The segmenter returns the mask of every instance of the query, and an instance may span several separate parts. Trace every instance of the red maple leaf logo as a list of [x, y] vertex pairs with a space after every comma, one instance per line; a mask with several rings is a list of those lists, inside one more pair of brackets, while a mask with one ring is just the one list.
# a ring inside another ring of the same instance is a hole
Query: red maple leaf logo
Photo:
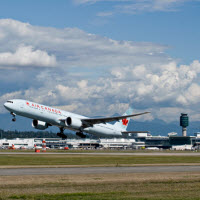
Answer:
[[128, 120], [126, 119], [122, 119], [122, 121], [123, 125], [127, 126], [128, 122]]
[[29, 102], [27, 102], [26, 103], [29, 107]]

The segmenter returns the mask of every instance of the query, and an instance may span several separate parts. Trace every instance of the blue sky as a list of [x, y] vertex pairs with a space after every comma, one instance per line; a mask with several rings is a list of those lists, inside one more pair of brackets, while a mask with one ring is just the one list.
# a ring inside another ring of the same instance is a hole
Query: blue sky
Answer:
[[[200, 1], [196, 0], [93, 0], [33, 0], [20, 0], [16, 1], [10, 0], [1, 0], [0, 5], [0, 99], [1, 104], [8, 98], [23, 98], [58, 107], [86, 115], [111, 115], [116, 112], [121, 113], [130, 105], [137, 111], [149, 110], [153, 113], [144, 120], [152, 120], [156, 118], [164, 118], [163, 115], [169, 116], [172, 121], [176, 119], [178, 114], [183, 110], [194, 115], [193, 120], [198, 120], [199, 116], [198, 102], [200, 95], [199, 91], [200, 87], [199, 79], [200, 67], [199, 61], [200, 43], [199, 37], [200, 33], [199, 21], [200, 17]], [[1, 107], [0, 112], [5, 114], [5, 109]]]
[[171, 48], [168, 52], [171, 56], [180, 59], [180, 62], [190, 62], [198, 57], [198, 53], [200, 50], [200, 43], [198, 39], [200, 32], [199, 20], [200, 18], [200, 1], [180, 1], [176, 6], [172, 4], [169, 10], [147, 11], [149, 10], [140, 11], [136, 11], [136, 13], [121, 13], [118, 11], [111, 16], [99, 17], [97, 13], [104, 12], [113, 12], [115, 5], [128, 4], [129, 1], [101, 1], [94, 3], [78, 3], [78, 1], [68, 0], [61, 0], [57, 1], [53, 0], [45, 0], [41, 1], [37, 0], [20, 0], [16, 1], [10, 0], [5, 0], [0, 2], [0, 18], [9, 18], [18, 20], [23, 22], [27, 22], [33, 25], [54, 27], [58, 28], [73, 27], [77, 27], [87, 32], [107, 37], [118, 40], [123, 40], [140, 41], [153, 42], [169, 46]]

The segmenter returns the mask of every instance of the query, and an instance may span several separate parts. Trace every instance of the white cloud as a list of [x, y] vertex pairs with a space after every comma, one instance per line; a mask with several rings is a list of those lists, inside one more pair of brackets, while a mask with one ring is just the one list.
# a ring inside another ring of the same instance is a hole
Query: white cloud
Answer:
[[130, 64], [149, 63], [162, 63], [171, 59], [162, 52], [167, 48], [165, 46], [151, 43], [143, 42], [122, 41], [112, 40], [112, 39], [88, 33], [76, 28], [69, 28], [61, 29], [42, 27], [33, 26], [29, 24], [10, 19], [1, 19], [0, 22], [0, 44], [0, 66], [3, 67], [7, 64], [12, 65], [14, 68], [21, 65], [26, 66], [55, 66], [63, 68], [80, 67], [90, 67], [94, 68], [99, 67], [112, 67], [117, 65], [126, 66]]
[[177, 97], [177, 102], [181, 103], [179, 104], [188, 105], [195, 104], [199, 103], [200, 99], [200, 85], [199, 85], [196, 83], [192, 83], [187, 90], [184, 91], [181, 95]]
[[77, 83], [77, 84], [79, 88], [86, 88], [88, 83], [88, 81], [86, 80], [82, 80]]
[[194, 2], [199, 0], [74, 0], [75, 3], [79, 5], [80, 4], [90, 4], [88, 5], [94, 4], [98, 2], [100, 3], [103, 2], [111, 2], [113, 3], [113, 7], [109, 8], [111, 10], [107, 11], [104, 10], [104, 11], [97, 14], [97, 16], [102, 17], [104, 17], [112, 15], [115, 13], [120, 13], [135, 14], [139, 12], [150, 12], [163, 11], [167, 12], [171, 11], [175, 11], [180, 7], [186, 2]]
[[[99, 115], [104, 115], [108, 116], [116, 113], [123, 113], [129, 105], [138, 109], [134, 111], [151, 111], [152, 114], [141, 119], [151, 120], [157, 117], [164, 119], [161, 114], [169, 116], [171, 118], [167, 120], [173, 121], [177, 117], [177, 113], [186, 108], [191, 113], [193, 108], [198, 107], [200, 96], [200, 86], [198, 82], [200, 61], [195, 61], [188, 66], [184, 65], [178, 65], [174, 62], [163, 65], [158, 68], [158, 66], [150, 67], [147, 65], [130, 66], [121, 68], [115, 68], [111, 70], [107, 77], [101, 77], [95, 80], [89, 80], [83, 79], [78, 81], [72, 77], [68, 77], [67, 82], [63, 76], [61, 83], [57, 84], [52, 84], [54, 77], [48, 79], [42, 87], [38, 88], [30, 88], [21, 92], [19, 91], [15, 93], [22, 95], [20, 97], [42, 103], [61, 106], [61, 107], [81, 114], [90, 116]], [[5, 101], [6, 94], [0, 98]], [[198, 110], [197, 108], [193, 114], [197, 114]], [[122, 71], [124, 74], [119, 76]], [[11, 98], [11, 94], [7, 95]]]
[[[200, 97], [200, 86], [199, 82], [200, 74], [200, 63], [197, 59], [189, 65], [180, 65], [163, 52], [165, 48], [164, 46], [151, 43], [147, 43], [126, 41], [118, 41], [103, 37], [87, 33], [81, 30], [74, 28], [58, 29], [32, 26], [32, 25], [9, 19], [7, 20], [0, 20], [0, 66], [9, 66], [12, 70], [1, 69], [0, 84], [5, 85], [5, 89], [0, 93], [0, 112], [6, 112], [3, 108], [3, 104], [7, 99], [18, 98], [28, 99], [36, 102], [54, 106], [58, 106], [74, 112], [89, 116], [102, 115], [107, 117], [117, 112], [122, 115], [129, 105], [136, 109], [134, 112], [143, 111], [152, 111], [151, 115], [139, 118], [140, 119], [151, 120], [158, 117], [163, 119], [162, 114], [168, 116], [172, 121], [177, 118], [177, 113], [183, 109], [183, 108], [197, 117], [199, 110], [198, 100]], [[25, 70], [17, 67], [20, 65], [29, 67], [32, 66], [31, 70]], [[10, 90], [6, 89], [9, 85], [9, 79], [12, 79], [12, 85], [10, 85]], [[57, 66], [49, 68], [44, 67], [36, 68], [40, 66], [53, 66], [52, 63]], [[18, 31], [22, 28], [22, 32]]]
[[160, 108], [156, 111], [157, 112], [153, 111], [154, 117], [156, 116], [156, 118], [160, 119], [168, 123], [172, 122], [173, 121], [178, 121], [180, 114], [181, 113], [188, 113], [189, 115], [192, 114], [192, 110], [190, 109], [178, 107], [163, 107], [165, 108]]
[[119, 11], [121, 12], [131, 14], [135, 14], [138, 12], [147, 12], [164, 11], [173, 11], [184, 2], [186, 1], [184, 0], [143, 0], [141, 1], [135, 0], [131, 1], [130, 2], [123, 5], [118, 5], [116, 6], [118, 13]]
[[14, 53], [8, 52], [0, 53], [0, 66], [8, 65], [11, 66], [33, 66], [48, 67], [52, 67], [56, 65], [56, 59], [54, 55], [49, 56], [45, 51], [37, 50], [34, 51], [32, 46], [20, 46]]

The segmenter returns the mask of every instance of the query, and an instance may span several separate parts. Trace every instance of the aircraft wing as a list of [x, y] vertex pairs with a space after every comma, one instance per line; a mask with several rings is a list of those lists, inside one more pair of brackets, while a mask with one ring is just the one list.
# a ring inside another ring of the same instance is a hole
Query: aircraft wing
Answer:
[[81, 120], [84, 125], [84, 127], [89, 127], [94, 125], [95, 124], [105, 123], [115, 121], [119, 121], [119, 120], [128, 118], [137, 116], [150, 113], [151, 112], [143, 112], [145, 113], [140, 113], [129, 115], [119, 116], [115, 117], [99, 118], [91, 118], [81, 119]]

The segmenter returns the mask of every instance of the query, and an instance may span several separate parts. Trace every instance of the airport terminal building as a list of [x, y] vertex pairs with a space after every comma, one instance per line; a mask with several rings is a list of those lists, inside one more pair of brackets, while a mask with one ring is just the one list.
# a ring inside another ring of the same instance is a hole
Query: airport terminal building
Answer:
[[59, 138], [31, 138], [27, 139], [23, 138], [9, 139], [0, 139], [0, 148], [3, 149], [9, 148], [22, 149], [32, 149], [36, 147], [42, 147], [42, 141], [45, 140], [47, 148], [58, 149], [64, 149], [65, 146], [71, 149], [164, 149], [183, 150], [187, 150], [200, 149], [200, 133], [196, 133], [195, 136], [178, 136], [174, 134], [170, 134], [167, 136], [152, 136], [147, 133], [137, 133], [131, 138], [124, 138], [102, 139], [69, 139], [63, 140]]
[[111, 149], [131, 149], [144, 147], [144, 142], [136, 142], [135, 139], [113, 138], [115, 139], [100, 139], [96, 140], [90, 139], [70, 139], [64, 140], [57, 138], [29, 138], [31, 139], [15, 138], [17, 139], [13, 139], [7, 140], [9, 139], [4, 139], [0, 140], [0, 148], [4, 149], [8, 148], [23, 149], [32, 149], [35, 147], [42, 147], [42, 141], [45, 140], [47, 149], [48, 148], [57, 149], [64, 149], [64, 147], [68, 147], [72, 149], [98, 149], [102, 148]]

